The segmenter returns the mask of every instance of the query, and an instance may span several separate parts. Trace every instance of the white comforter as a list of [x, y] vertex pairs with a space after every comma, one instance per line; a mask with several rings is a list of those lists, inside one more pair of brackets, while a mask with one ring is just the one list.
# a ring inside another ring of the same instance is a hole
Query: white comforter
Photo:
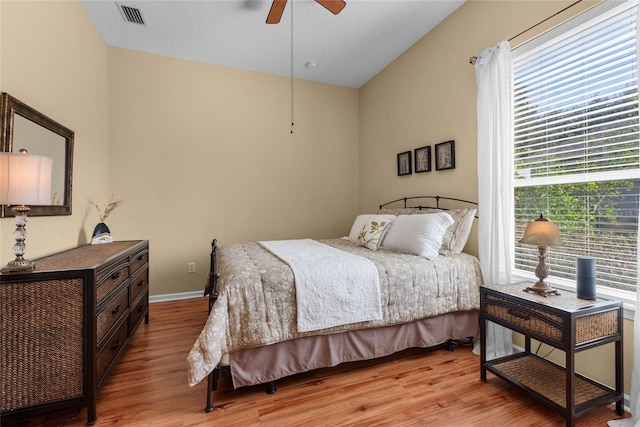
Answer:
[[306, 332], [353, 323], [382, 319], [379, 278], [377, 270], [373, 262], [363, 257], [343, 251], [310, 239], [300, 239], [298, 240], [261, 241], [260, 244], [289, 265], [294, 275], [296, 292], [297, 328], [299, 332]]
[[207, 376], [218, 364], [223, 354], [240, 349], [265, 345], [305, 336], [341, 332], [346, 330], [368, 328], [404, 323], [451, 312], [479, 309], [479, 288], [482, 282], [478, 260], [471, 255], [463, 254], [440, 256], [431, 261], [417, 256], [381, 249], [374, 251], [359, 246], [347, 240], [334, 239], [320, 241], [341, 250], [367, 258], [375, 265], [379, 276], [382, 319], [355, 323], [309, 332], [299, 332], [297, 326], [296, 291], [291, 268], [277, 257], [257, 243], [238, 244], [219, 247], [218, 258], [221, 277], [219, 284], [219, 296], [202, 331], [193, 346], [187, 358], [189, 384], [193, 386]]

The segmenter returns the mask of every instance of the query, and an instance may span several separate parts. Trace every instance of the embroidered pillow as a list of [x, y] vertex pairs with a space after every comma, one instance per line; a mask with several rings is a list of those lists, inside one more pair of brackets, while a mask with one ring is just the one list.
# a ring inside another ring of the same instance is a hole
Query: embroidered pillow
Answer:
[[358, 242], [360, 245], [372, 250], [377, 250], [385, 235], [385, 231], [387, 231], [394, 220], [386, 219], [377, 219], [373, 217], [370, 217], [361, 230], [358, 236]]
[[374, 218], [378, 221], [393, 221], [397, 216], [393, 215], [365, 214], [361, 214], [356, 217], [352, 226], [351, 230], [349, 234], [349, 240], [355, 243], [359, 243], [358, 237], [362, 230], [365, 225], [366, 225], [370, 218]]

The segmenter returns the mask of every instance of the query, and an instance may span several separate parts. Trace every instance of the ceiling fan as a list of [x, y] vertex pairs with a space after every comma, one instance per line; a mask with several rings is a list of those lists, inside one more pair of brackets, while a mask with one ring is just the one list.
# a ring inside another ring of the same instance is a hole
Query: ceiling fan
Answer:
[[[266, 22], [268, 24], [276, 24], [280, 22], [287, 0], [273, 0]], [[318, 3], [334, 14], [336, 15], [346, 6], [346, 2], [343, 0], [314, 0]]]

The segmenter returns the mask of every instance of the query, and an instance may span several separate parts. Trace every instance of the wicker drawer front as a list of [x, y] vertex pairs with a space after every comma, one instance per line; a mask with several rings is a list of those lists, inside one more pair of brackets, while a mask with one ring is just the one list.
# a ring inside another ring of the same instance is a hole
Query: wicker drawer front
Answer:
[[559, 316], [527, 306], [515, 303], [513, 300], [509, 301], [493, 295], [487, 295], [485, 305], [485, 313], [493, 318], [505, 321], [511, 327], [519, 328], [523, 333], [536, 335], [544, 337], [560, 346], [564, 344], [564, 338], [563, 319]]
[[36, 405], [83, 397], [83, 315], [84, 303], [83, 294], [84, 280], [80, 278], [70, 278], [14, 283], [3, 277], [3, 283], [0, 288], [0, 412], [11, 411]]
[[148, 248], [146, 248], [132, 255], [130, 261], [130, 271], [132, 274], [141, 268], [144, 264], [148, 262], [148, 254], [149, 256]]
[[136, 276], [131, 279], [130, 284], [130, 296], [129, 300], [131, 305], [133, 305], [133, 301], [145, 290], [147, 289], [148, 283], [148, 269], [141, 270]]
[[620, 333], [619, 316], [619, 309], [616, 309], [587, 316], [580, 317], [576, 319], [576, 344], [582, 343], [610, 336], [614, 336]]
[[147, 313], [148, 309], [148, 292], [145, 292], [145, 295], [131, 307], [130, 316], [130, 335], [133, 333], [141, 320], [142, 317]]
[[97, 316], [96, 322], [97, 334], [97, 342], [99, 347], [102, 340], [113, 326], [123, 315], [126, 316], [128, 309], [128, 287], [125, 286], [109, 304], [107, 304], [101, 312]]
[[118, 264], [111, 268], [98, 273], [98, 278], [96, 293], [97, 305], [99, 305], [106, 297], [129, 277], [129, 265], [127, 261]]
[[118, 327], [114, 335], [111, 336], [102, 350], [97, 354], [97, 372], [98, 384], [100, 384], [105, 374], [115, 358], [127, 340], [128, 332], [128, 323], [125, 318]]

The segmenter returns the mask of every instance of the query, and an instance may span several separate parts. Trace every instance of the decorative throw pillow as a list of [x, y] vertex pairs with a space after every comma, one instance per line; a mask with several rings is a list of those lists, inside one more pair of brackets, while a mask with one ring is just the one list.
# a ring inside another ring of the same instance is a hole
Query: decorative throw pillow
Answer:
[[366, 224], [363, 227], [358, 236], [358, 241], [360, 245], [372, 250], [377, 250], [385, 235], [385, 231], [388, 230], [393, 221], [388, 219], [377, 219], [370, 217]]
[[446, 212], [424, 215], [401, 215], [397, 217], [382, 243], [383, 248], [416, 255], [429, 259], [433, 259], [437, 257], [445, 233], [447, 229], [453, 222], [452, 217]]
[[470, 234], [474, 219], [475, 219], [476, 209], [469, 209], [467, 213], [465, 214], [461, 224], [458, 228], [456, 234], [455, 240], [451, 248], [451, 253], [461, 253], [465, 246]]
[[359, 243], [358, 237], [364, 226], [366, 225], [370, 218], [372, 218], [379, 222], [382, 221], [392, 221], [397, 217], [394, 215], [389, 215], [367, 214], [361, 214], [356, 217], [352, 226], [351, 230], [349, 234], [349, 240], [355, 243]]

